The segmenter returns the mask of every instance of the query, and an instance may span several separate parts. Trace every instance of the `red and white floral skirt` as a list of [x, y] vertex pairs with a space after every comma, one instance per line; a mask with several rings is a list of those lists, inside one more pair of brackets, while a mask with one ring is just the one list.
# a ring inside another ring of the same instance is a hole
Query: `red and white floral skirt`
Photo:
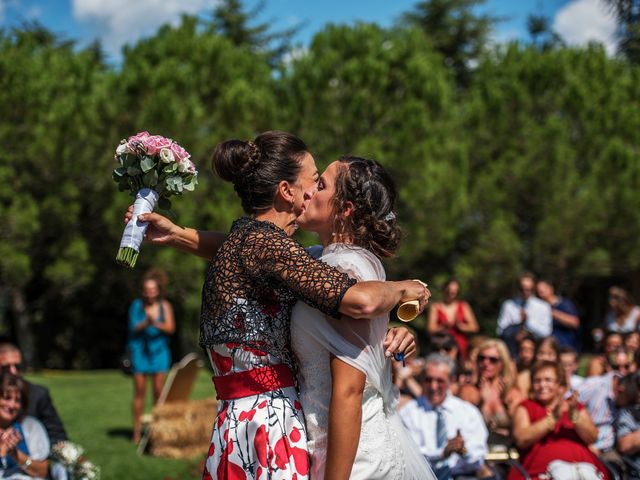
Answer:
[[[304, 417], [295, 387], [286, 387], [267, 392], [230, 400], [219, 400], [218, 412], [214, 424], [210, 447], [203, 474], [203, 480], [305, 480], [309, 478], [309, 461]], [[256, 350], [251, 352], [232, 344], [214, 346], [209, 353], [215, 373], [224, 375], [244, 370], [256, 360]], [[267, 358], [262, 357], [262, 365], [270, 363]], [[254, 358], [243, 358], [248, 355]]]

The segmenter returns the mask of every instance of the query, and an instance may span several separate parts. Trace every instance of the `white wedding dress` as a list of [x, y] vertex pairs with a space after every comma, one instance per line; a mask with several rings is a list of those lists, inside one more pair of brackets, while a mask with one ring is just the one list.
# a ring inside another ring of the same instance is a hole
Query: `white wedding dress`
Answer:
[[[391, 364], [385, 359], [382, 343], [388, 327], [388, 315], [372, 320], [332, 319], [302, 302], [298, 302], [292, 312], [291, 332], [293, 349], [298, 361], [299, 370], [300, 398], [306, 421], [309, 453], [311, 460], [310, 480], [323, 480], [327, 449], [328, 416], [331, 393], [330, 353], [366, 374], [366, 380], [362, 408], [362, 421], [360, 439], [350, 478], [354, 480], [385, 479], [415, 479], [426, 480], [435, 478], [428, 464], [403, 426], [396, 410], [397, 398], [391, 379]], [[377, 257], [363, 248], [342, 244], [333, 244], [324, 249], [321, 259], [359, 280], [385, 280], [384, 268]]]

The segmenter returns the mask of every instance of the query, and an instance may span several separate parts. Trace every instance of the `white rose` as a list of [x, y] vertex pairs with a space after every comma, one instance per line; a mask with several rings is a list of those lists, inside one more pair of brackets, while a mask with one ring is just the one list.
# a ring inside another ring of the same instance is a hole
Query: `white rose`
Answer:
[[192, 163], [188, 160], [186, 159], [179, 163], [178, 164], [178, 171], [181, 173], [188, 173], [190, 170], [190, 165], [188, 164]]
[[124, 143], [120, 143], [117, 148], [116, 150], [116, 154], [118, 155], [122, 155], [129, 152], [128, 144], [126, 142]]
[[159, 155], [162, 162], [167, 164], [175, 162], [175, 158], [172, 151], [168, 148], [162, 148], [160, 151]]

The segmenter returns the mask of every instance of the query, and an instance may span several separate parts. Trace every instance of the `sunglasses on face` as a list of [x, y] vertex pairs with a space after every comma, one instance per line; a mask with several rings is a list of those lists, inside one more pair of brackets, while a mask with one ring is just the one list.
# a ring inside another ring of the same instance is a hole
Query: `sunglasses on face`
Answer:
[[442, 346], [437, 349], [438, 351], [442, 351], [451, 352], [455, 347], [451, 345], [445, 345], [447, 346]]
[[22, 364], [20, 363], [11, 363], [0, 366], [0, 372], [5, 373], [10, 372], [14, 367], [16, 371], [22, 371]]
[[478, 363], [481, 363], [487, 360], [492, 364], [494, 365], [501, 361], [499, 357], [487, 356], [480, 354], [477, 357]]

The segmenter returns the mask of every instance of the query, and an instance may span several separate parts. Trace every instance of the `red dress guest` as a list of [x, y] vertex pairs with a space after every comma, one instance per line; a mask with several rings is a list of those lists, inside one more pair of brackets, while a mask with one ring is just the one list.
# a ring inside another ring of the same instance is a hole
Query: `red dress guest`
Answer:
[[477, 320], [471, 308], [468, 303], [457, 299], [459, 290], [459, 284], [455, 279], [451, 279], [444, 284], [442, 302], [434, 303], [429, 313], [427, 330], [430, 335], [439, 332], [447, 332], [453, 337], [458, 345], [463, 360], [467, 358], [468, 342], [468, 335], [479, 332], [479, 328]]
[[[597, 430], [584, 406], [577, 402], [575, 395], [567, 400], [563, 398], [566, 388], [566, 378], [557, 363], [546, 361], [535, 363], [532, 372], [532, 400], [524, 400], [515, 411], [513, 435], [520, 452], [522, 465], [530, 476], [535, 479], [543, 475], [553, 479], [570, 478], [573, 472], [579, 469], [583, 478], [595, 479], [602, 478], [608, 480], [609, 476], [604, 466], [587, 446], [597, 438]], [[513, 468], [509, 476], [509, 480], [518, 480], [524, 478]]]

